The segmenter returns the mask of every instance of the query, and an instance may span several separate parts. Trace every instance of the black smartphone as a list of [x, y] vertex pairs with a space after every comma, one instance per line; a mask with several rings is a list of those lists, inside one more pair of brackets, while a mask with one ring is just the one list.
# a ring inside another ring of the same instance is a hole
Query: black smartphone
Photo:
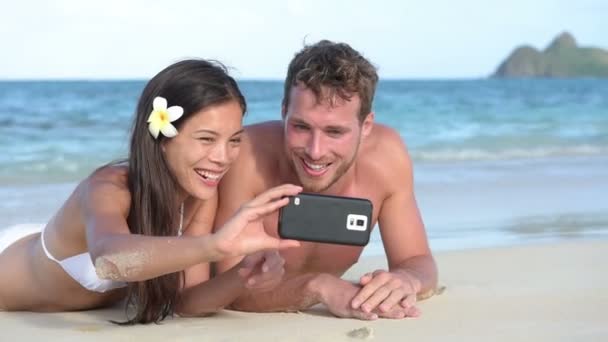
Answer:
[[349, 245], [364, 246], [369, 242], [373, 208], [371, 201], [361, 198], [333, 196], [308, 193], [301, 193], [289, 198], [289, 204], [281, 208], [279, 212], [278, 233], [281, 238], [317, 242]]

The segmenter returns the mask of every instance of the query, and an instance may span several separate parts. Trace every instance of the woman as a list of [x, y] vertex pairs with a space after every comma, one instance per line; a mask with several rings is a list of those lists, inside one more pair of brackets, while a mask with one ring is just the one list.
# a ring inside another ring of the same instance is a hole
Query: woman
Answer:
[[[245, 101], [235, 82], [221, 65], [201, 60], [186, 60], [167, 67], [148, 82], [140, 97], [135, 116], [128, 160], [101, 167], [77, 186], [69, 198], [41, 232], [24, 237], [0, 253], [0, 310], [58, 311], [90, 309], [110, 304], [126, 295], [134, 313], [126, 322], [133, 323], [157, 322], [175, 312], [185, 315], [200, 315], [216, 311], [231, 302], [244, 287], [271, 287], [282, 274], [282, 261], [276, 252], [262, 252], [298, 246], [298, 242], [274, 238], [248, 224], [276, 210], [287, 203], [285, 196], [296, 195], [302, 188], [291, 185], [286, 185], [269, 190], [242, 207], [218, 233], [211, 234], [217, 202], [217, 184], [237, 156], [242, 128], [242, 117], [246, 109]], [[230, 272], [209, 280], [209, 263], [226, 257], [251, 254]]]

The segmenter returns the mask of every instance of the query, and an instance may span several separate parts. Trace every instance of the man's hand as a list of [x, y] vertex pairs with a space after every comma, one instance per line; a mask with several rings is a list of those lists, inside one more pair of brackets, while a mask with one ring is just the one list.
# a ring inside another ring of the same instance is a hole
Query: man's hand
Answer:
[[238, 264], [238, 273], [244, 281], [244, 286], [249, 289], [253, 289], [265, 291], [271, 290], [281, 282], [285, 271], [284, 266], [285, 261], [276, 250], [269, 250], [248, 255]]
[[378, 312], [380, 315], [402, 310], [407, 317], [417, 317], [421, 313], [415, 305], [416, 301], [416, 295], [420, 288], [420, 282], [415, 278], [404, 271], [399, 271], [390, 272], [383, 270], [377, 270], [372, 273], [368, 273], [361, 277], [360, 282], [361, 288], [351, 301], [350, 305], [353, 310], [359, 310], [366, 313]]
[[366, 312], [351, 306], [351, 302], [356, 295], [361, 291], [361, 286], [354, 284], [331, 275], [320, 275], [313, 286], [313, 292], [316, 292], [320, 297], [321, 302], [326, 305], [329, 311], [337, 317], [348, 318], [356, 318], [364, 320], [374, 320], [380, 318], [388, 318], [399, 319], [406, 317], [406, 312], [402, 307], [398, 306], [387, 312], [376, 312], [370, 311]]

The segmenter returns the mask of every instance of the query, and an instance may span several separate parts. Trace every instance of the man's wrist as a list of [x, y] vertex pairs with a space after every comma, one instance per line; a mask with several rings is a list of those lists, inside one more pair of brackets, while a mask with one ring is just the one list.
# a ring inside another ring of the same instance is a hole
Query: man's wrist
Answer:
[[318, 302], [325, 304], [329, 295], [328, 291], [330, 287], [327, 284], [334, 278], [332, 275], [324, 273], [320, 273], [311, 277], [306, 283], [306, 291], [308, 296]]
[[399, 274], [405, 282], [405, 283], [409, 285], [413, 292], [417, 293], [421, 291], [422, 285], [421, 280], [417, 277], [415, 273], [410, 271], [401, 269], [394, 272], [398, 274]]

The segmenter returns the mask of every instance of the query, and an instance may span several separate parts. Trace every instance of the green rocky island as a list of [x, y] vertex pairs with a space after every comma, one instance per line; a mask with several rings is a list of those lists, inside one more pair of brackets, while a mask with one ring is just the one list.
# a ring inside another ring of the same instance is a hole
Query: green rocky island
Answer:
[[585, 77], [608, 78], [608, 50], [592, 47], [579, 47], [574, 37], [569, 32], [564, 32], [555, 38], [543, 52], [529, 45], [517, 47], [500, 65], [491, 77], [500, 78], [530, 78], [534, 77], [545, 78], [570, 78]]

